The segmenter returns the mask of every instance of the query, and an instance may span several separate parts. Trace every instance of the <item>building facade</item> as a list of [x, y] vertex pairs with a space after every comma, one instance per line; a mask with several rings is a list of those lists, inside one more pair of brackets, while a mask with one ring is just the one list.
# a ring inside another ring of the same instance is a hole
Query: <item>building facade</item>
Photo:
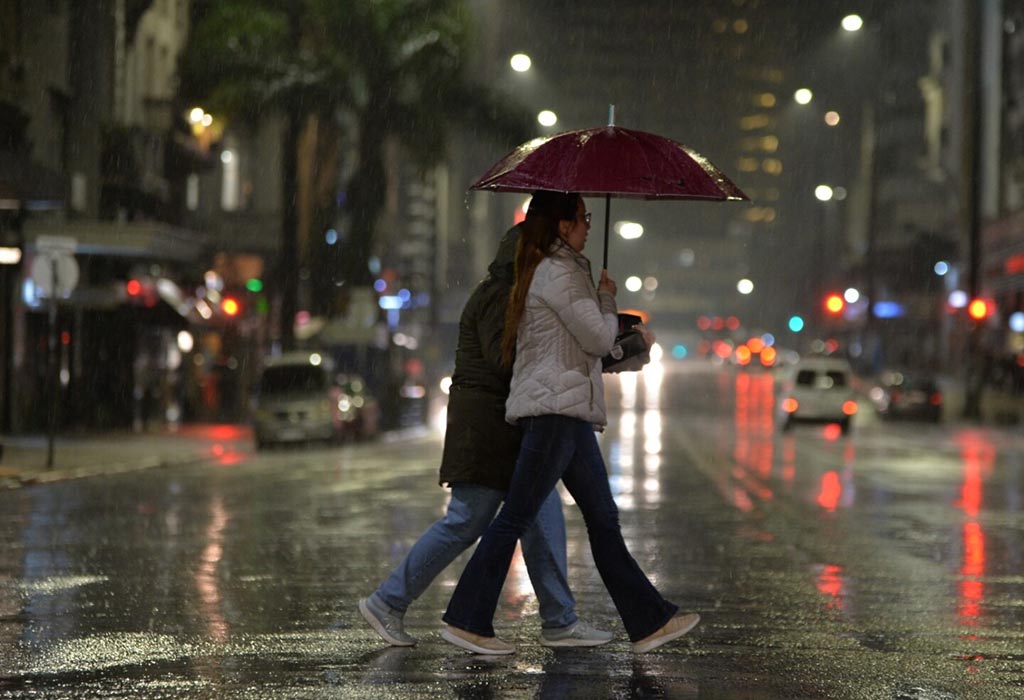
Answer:
[[[6, 0], [0, 6], [4, 20], [4, 76], [0, 85], [0, 112], [20, 127], [16, 137], [1, 145], [3, 157], [32, 165], [2, 171], [2, 186], [11, 188], [2, 241], [21, 251], [19, 261], [4, 268], [3, 429], [34, 432], [46, 427], [57, 405], [61, 429], [136, 428], [179, 421], [194, 409], [188, 371], [192, 364], [191, 327], [199, 318], [189, 300], [206, 267], [204, 235], [186, 225], [188, 179], [209, 168], [208, 138], [188, 122], [186, 108], [178, 103], [177, 62], [188, 36], [189, 0], [56, 0], [42, 3]], [[53, 239], [71, 244], [78, 273], [77, 285], [52, 301], [32, 269]], [[52, 333], [57, 338], [55, 379], [47, 341]], [[49, 324], [49, 304], [58, 306], [55, 329]]]

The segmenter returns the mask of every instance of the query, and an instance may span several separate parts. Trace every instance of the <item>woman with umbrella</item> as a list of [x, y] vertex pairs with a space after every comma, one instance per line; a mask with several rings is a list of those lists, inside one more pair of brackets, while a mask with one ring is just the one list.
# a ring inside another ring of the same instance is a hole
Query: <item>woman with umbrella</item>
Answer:
[[595, 290], [588, 259], [582, 255], [591, 221], [581, 197], [574, 193], [535, 191], [518, 243], [514, 285], [507, 313], [503, 352], [506, 362], [514, 361], [510, 395], [506, 403], [506, 419], [521, 426], [523, 435], [519, 456], [503, 508], [488, 529], [462, 575], [444, 617], [443, 639], [477, 654], [514, 654], [514, 647], [496, 637], [491, 623], [518, 538], [531, 525], [538, 510], [561, 478], [585, 518], [594, 561], [637, 653], [644, 653], [685, 634], [700, 621], [696, 613], [678, 615], [678, 607], [661, 596], [626, 549], [594, 428], [602, 429], [606, 422], [600, 359], [612, 349], [618, 329], [614, 282], [605, 269]]

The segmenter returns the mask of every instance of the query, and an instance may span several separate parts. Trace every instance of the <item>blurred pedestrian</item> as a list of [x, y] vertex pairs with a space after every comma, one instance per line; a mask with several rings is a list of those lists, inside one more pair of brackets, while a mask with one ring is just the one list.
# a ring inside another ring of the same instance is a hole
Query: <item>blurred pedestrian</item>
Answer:
[[591, 218], [578, 194], [536, 192], [521, 231], [503, 341], [503, 359], [515, 365], [506, 407], [506, 418], [523, 428], [522, 445], [503, 508], [489, 527], [462, 575], [444, 615], [443, 639], [478, 654], [511, 654], [515, 647], [496, 637], [491, 623], [516, 543], [561, 478], [583, 513], [595, 563], [637, 653], [643, 653], [685, 634], [700, 621], [696, 613], [678, 615], [678, 607], [661, 596], [629, 553], [623, 539], [604, 464], [594, 432], [606, 424], [601, 358], [612, 349], [618, 330], [615, 283], [604, 270], [595, 290], [588, 259], [582, 255]]
[[[396, 646], [413, 646], [417, 641], [405, 632], [403, 618], [409, 606], [458, 555], [473, 544], [489, 525], [504, 498], [519, 451], [521, 432], [505, 421], [505, 405], [512, 371], [502, 363], [502, 338], [506, 308], [513, 276], [513, 264], [519, 227], [515, 227], [504, 235], [488, 275], [472, 293], [460, 317], [458, 346], [448, 406], [447, 425], [439, 482], [452, 488], [446, 515], [426, 529], [404, 560], [369, 597], [359, 602], [359, 609], [366, 621], [385, 641]], [[552, 490], [538, 505], [536, 517], [522, 529], [521, 540], [527, 569], [539, 602], [539, 611], [542, 619], [541, 644], [552, 647], [595, 646], [609, 642], [613, 635], [578, 620], [574, 599], [567, 582], [565, 521], [558, 492]]]

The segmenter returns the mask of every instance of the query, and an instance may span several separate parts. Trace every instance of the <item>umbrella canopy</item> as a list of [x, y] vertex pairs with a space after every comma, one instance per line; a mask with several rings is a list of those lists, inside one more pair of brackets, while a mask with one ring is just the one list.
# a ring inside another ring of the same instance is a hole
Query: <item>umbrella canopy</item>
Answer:
[[604, 265], [607, 269], [610, 197], [682, 200], [741, 201], [750, 199], [730, 179], [707, 159], [691, 149], [670, 139], [645, 132], [610, 125], [566, 132], [529, 141], [519, 146], [491, 167], [470, 189], [503, 192], [531, 192], [538, 190], [577, 192], [585, 196], [599, 195], [606, 198]]
[[510, 192], [531, 192], [538, 189], [594, 195], [656, 199], [741, 200], [749, 199], [731, 180], [700, 154], [670, 139], [645, 132], [614, 126], [608, 126], [566, 132], [529, 141], [519, 146], [499, 161], [473, 185], [470, 189]]

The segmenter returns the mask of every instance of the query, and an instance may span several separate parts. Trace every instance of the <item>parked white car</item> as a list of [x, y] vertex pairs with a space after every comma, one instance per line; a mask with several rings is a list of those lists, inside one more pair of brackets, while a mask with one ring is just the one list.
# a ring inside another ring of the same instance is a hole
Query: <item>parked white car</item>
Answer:
[[853, 381], [854, 377], [850, 364], [845, 359], [823, 356], [809, 356], [784, 369], [776, 379], [776, 407], [779, 424], [783, 430], [789, 430], [795, 422], [838, 423], [844, 435], [849, 431], [853, 417], [859, 408], [854, 393]]

